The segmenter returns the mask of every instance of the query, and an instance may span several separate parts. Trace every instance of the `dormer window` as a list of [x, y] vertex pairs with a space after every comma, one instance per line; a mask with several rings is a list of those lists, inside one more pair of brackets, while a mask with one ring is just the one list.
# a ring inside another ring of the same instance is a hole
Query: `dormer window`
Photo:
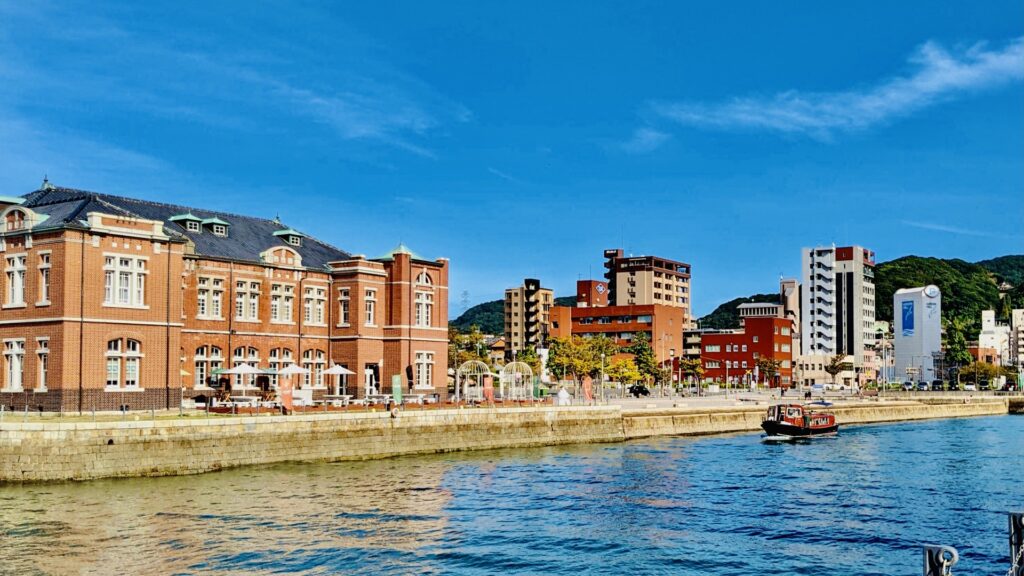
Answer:
[[301, 247], [302, 245], [304, 234], [295, 230], [288, 228], [288, 229], [273, 231], [273, 235], [281, 238], [287, 243], [292, 246]]
[[208, 226], [214, 235], [224, 237], [228, 236], [228, 229], [229, 223], [217, 217], [213, 217], [202, 220], [202, 226]]
[[197, 233], [202, 231], [201, 225], [202, 219], [189, 212], [189, 213], [175, 215], [168, 218], [168, 221], [177, 223], [188, 231]]
[[6, 231], [20, 230], [25, 228], [25, 213], [19, 210], [14, 210], [7, 213], [6, 224]]

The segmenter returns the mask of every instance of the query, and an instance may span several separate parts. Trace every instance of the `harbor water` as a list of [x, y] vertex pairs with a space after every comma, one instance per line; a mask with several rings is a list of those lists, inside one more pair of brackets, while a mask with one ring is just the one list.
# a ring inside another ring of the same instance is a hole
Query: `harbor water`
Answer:
[[0, 574], [344, 574], [517, 574], [920, 575], [922, 543], [954, 545], [960, 552], [959, 574], [1002, 574], [1009, 567], [1005, 511], [1024, 508], [1024, 416], [997, 416], [843, 428], [837, 437], [768, 445], [753, 434], [698, 438], [662, 438], [624, 443], [453, 454], [353, 463], [277, 465], [193, 476], [0, 486]]

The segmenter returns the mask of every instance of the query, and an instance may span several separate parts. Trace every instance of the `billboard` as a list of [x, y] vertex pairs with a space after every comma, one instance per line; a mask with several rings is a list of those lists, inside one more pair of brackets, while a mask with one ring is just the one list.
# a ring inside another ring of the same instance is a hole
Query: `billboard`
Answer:
[[902, 308], [902, 316], [901, 314], [902, 322], [902, 335], [906, 337], [914, 335], [914, 300], [907, 300], [901, 302]]

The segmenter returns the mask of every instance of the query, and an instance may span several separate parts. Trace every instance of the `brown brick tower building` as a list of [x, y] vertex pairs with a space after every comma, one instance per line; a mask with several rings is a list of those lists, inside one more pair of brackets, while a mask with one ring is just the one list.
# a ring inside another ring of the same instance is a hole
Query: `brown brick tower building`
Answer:
[[[90, 410], [176, 408], [182, 398], [210, 393], [210, 386], [229, 386], [234, 390], [276, 385], [276, 376], [268, 372], [294, 363], [312, 370], [296, 384], [312, 398], [338, 392], [364, 396], [369, 388], [390, 390], [392, 375], [400, 375], [406, 390], [445, 396], [447, 363], [448, 260], [424, 260], [403, 246], [377, 259], [354, 256], [275, 221], [57, 187], [45, 182], [42, 188], [23, 197], [1, 197], [0, 262], [5, 269], [0, 291], [0, 338], [3, 342], [0, 377], [0, 403], [9, 409]], [[268, 370], [267, 375], [222, 377], [218, 371], [244, 363]], [[323, 376], [320, 371], [336, 364], [356, 372], [352, 377]]]

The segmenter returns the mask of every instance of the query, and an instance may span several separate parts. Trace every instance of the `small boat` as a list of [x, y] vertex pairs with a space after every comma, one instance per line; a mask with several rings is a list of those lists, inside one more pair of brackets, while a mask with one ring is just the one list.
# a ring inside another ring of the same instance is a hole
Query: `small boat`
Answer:
[[833, 413], [822, 411], [814, 407], [795, 404], [779, 404], [770, 407], [762, 423], [762, 427], [768, 435], [768, 439], [785, 439], [806, 437], [836, 433], [839, 429]]

